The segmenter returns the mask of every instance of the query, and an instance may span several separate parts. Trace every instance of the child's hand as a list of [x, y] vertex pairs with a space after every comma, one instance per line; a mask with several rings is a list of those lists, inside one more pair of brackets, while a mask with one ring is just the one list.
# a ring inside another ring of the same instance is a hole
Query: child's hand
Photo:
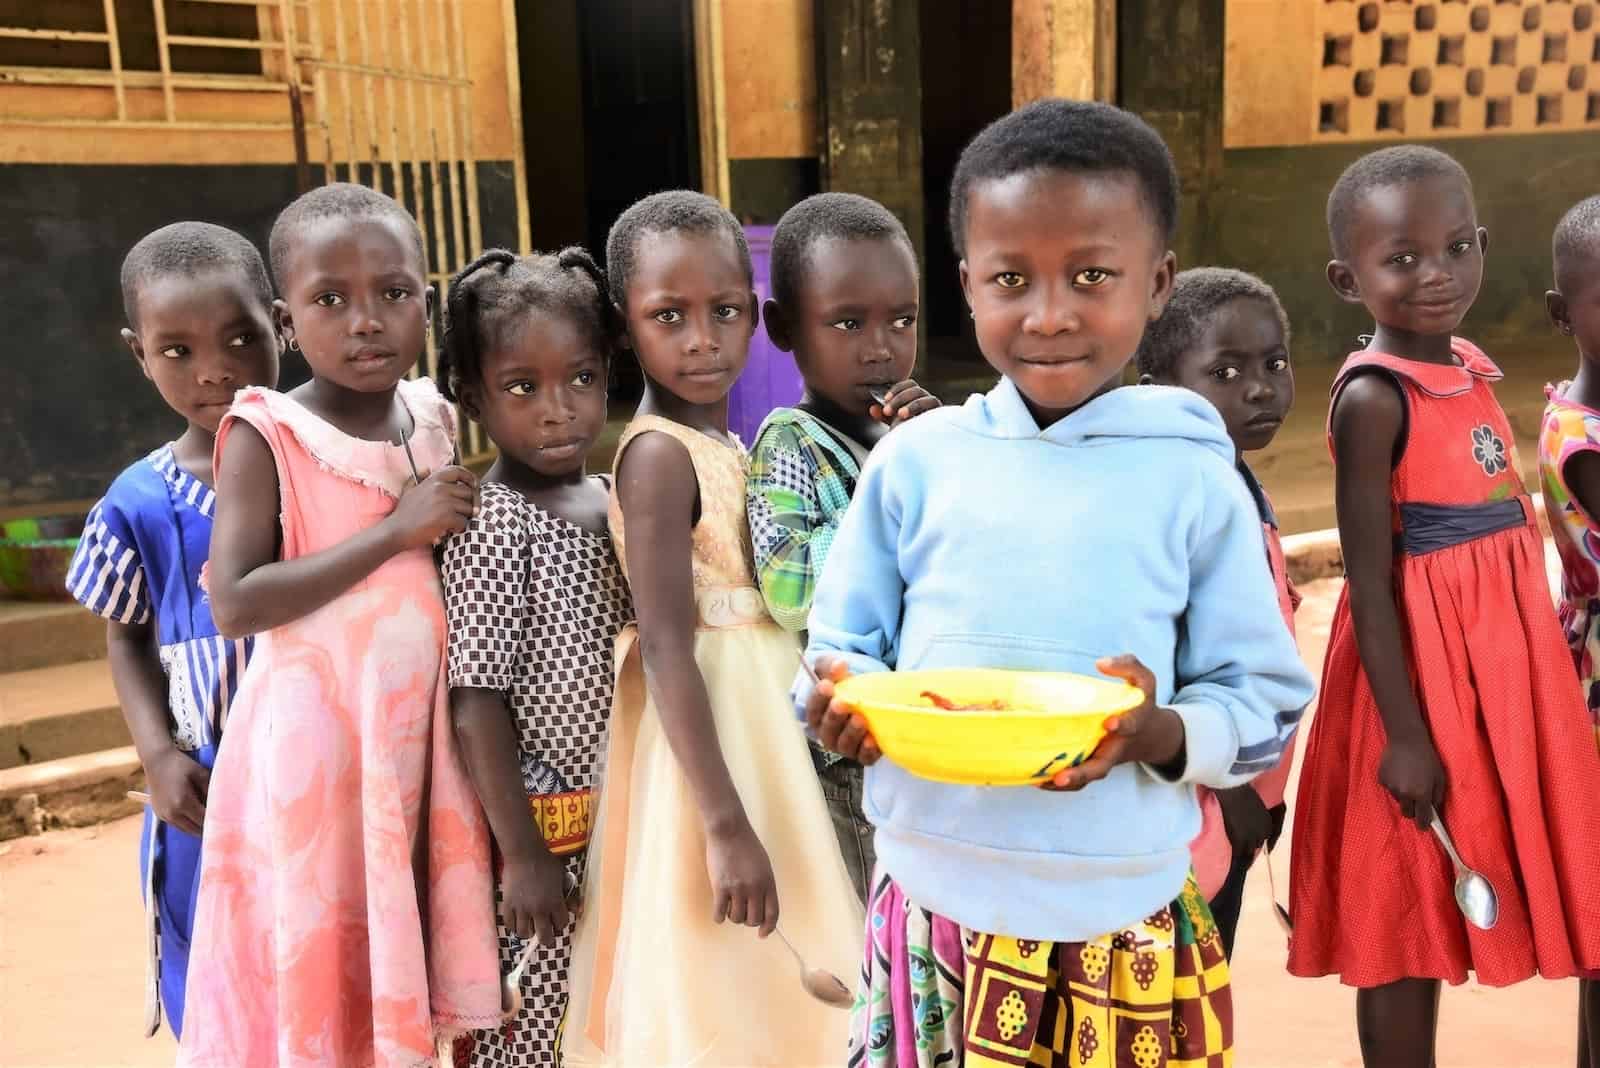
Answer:
[[1240, 786], [1215, 792], [1223, 815], [1226, 833], [1235, 856], [1254, 857], [1272, 836], [1272, 816], [1258, 793], [1249, 786]]
[[1423, 734], [1412, 737], [1391, 736], [1382, 756], [1379, 769], [1379, 783], [1395, 798], [1404, 816], [1414, 821], [1420, 830], [1428, 828], [1435, 809], [1441, 804], [1446, 791], [1445, 773], [1430, 738]]
[[427, 548], [439, 544], [446, 536], [462, 532], [477, 509], [477, 478], [469, 469], [451, 465], [433, 473], [405, 492], [386, 522], [392, 523], [403, 549]]
[[1184, 754], [1184, 727], [1176, 711], [1154, 704], [1156, 678], [1135, 656], [1123, 655], [1099, 659], [1095, 666], [1103, 674], [1124, 680], [1144, 691], [1144, 702], [1136, 708], [1108, 719], [1106, 736], [1084, 763], [1057, 773], [1051, 780], [1040, 785], [1045, 789], [1074, 791], [1105, 777], [1120, 763], [1138, 762], [1160, 767], [1175, 764]]
[[173, 746], [146, 765], [145, 770], [150, 796], [150, 804], [158, 818], [179, 830], [194, 836], [201, 836], [209, 785], [210, 771]]
[[872, 418], [891, 424], [905, 421], [941, 406], [941, 402], [915, 381], [908, 379], [889, 387], [883, 405], [872, 405], [868, 412]]
[[752, 828], [746, 823], [732, 831], [707, 833], [707, 866], [714, 897], [713, 921], [719, 924], [727, 920], [737, 924], [760, 928], [760, 937], [765, 938], [776, 928], [779, 918], [779, 902], [774, 874], [767, 853]]
[[825, 656], [816, 663], [815, 669], [821, 680], [813, 689], [806, 703], [806, 718], [809, 727], [823, 746], [833, 752], [864, 765], [875, 764], [881, 757], [881, 751], [868, 730], [865, 720], [846, 705], [834, 700], [834, 684], [848, 677], [850, 673], [844, 662]]
[[523, 939], [533, 938], [544, 946], [554, 946], [557, 936], [566, 930], [573, 918], [566, 902], [565, 862], [542, 848], [537, 853], [525, 858], [507, 859], [502, 872], [502, 919], [505, 927]]

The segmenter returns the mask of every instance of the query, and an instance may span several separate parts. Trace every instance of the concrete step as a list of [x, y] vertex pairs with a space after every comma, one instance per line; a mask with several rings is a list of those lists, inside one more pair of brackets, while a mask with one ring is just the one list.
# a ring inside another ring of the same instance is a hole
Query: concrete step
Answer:
[[131, 742], [111, 680], [108, 661], [94, 660], [0, 675], [0, 770], [126, 746]]
[[106, 655], [105, 622], [76, 604], [64, 603], [30, 602], [0, 599], [0, 675], [101, 658]]
[[143, 805], [127, 798], [128, 790], [145, 790], [145, 780], [134, 748], [129, 746], [85, 754], [0, 770], [0, 840], [40, 833], [45, 830], [92, 825], [138, 812]]

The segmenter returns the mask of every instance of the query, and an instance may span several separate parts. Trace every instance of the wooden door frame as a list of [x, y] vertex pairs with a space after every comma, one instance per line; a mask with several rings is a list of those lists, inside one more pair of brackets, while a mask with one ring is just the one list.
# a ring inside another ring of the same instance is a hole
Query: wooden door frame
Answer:
[[730, 204], [729, 166], [727, 152], [725, 75], [722, 50], [722, 16], [723, 0], [693, 0], [693, 33], [702, 191], [716, 199], [726, 207]]
[[1117, 101], [1118, 0], [1012, 0], [1012, 101], [1014, 108], [1049, 95], [1113, 103]]

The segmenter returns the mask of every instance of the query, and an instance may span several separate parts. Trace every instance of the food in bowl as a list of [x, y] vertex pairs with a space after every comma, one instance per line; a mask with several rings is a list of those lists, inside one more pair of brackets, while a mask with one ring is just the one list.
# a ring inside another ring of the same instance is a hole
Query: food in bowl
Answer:
[[1119, 680], [1077, 674], [978, 669], [874, 673], [852, 676], [836, 684], [836, 700], [860, 713], [885, 757], [913, 774], [936, 781], [967, 785], [1001, 786], [1038, 784], [1087, 759], [1106, 734], [1106, 721], [1143, 703], [1143, 692]]
[[947, 711], [1006, 711], [1011, 710], [1004, 702], [997, 700], [992, 700], [984, 702], [958, 703], [932, 691], [923, 691], [921, 696], [929, 701], [932, 705]]

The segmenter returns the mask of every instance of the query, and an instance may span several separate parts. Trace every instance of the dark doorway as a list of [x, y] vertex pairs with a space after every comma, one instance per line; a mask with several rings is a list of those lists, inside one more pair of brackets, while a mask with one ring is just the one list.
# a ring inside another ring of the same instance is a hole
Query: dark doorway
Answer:
[[[639, 197], [668, 188], [701, 188], [691, 0], [517, 0], [518, 40], [532, 241], [541, 251], [582, 243], [602, 260], [606, 235], [617, 216]], [[630, 361], [621, 361], [614, 395], [622, 399], [638, 389], [638, 374]]]
[[921, 36], [923, 183], [925, 205], [924, 282], [923, 321], [926, 327], [929, 369], [934, 377], [956, 376], [983, 368], [972, 336], [959, 283], [956, 256], [947, 231], [949, 185], [962, 148], [986, 125], [1011, 109], [1011, 5], [981, 0], [921, 0]]
[[692, 0], [583, 0], [580, 6], [584, 71], [584, 123], [587, 145], [588, 230], [592, 247], [599, 250], [613, 220], [634, 201], [652, 192], [676, 188], [700, 188]]

